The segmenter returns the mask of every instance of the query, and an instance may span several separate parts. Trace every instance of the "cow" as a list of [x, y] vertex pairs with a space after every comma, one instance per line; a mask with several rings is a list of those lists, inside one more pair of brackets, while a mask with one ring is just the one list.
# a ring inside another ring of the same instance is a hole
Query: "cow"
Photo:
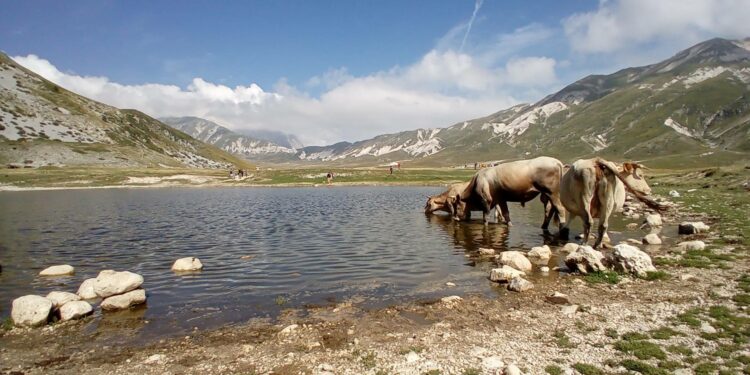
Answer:
[[651, 191], [643, 176], [637, 170], [645, 168], [640, 164], [628, 162], [619, 166], [601, 158], [577, 160], [563, 176], [560, 187], [560, 198], [564, 207], [569, 214], [567, 223], [564, 227], [562, 232], [567, 233], [569, 224], [575, 217], [580, 216], [583, 221], [583, 232], [582, 243], [588, 243], [593, 217], [599, 218], [598, 236], [594, 244], [594, 248], [598, 248], [606, 235], [609, 217], [613, 211], [621, 211], [625, 201], [626, 190], [630, 192], [638, 199], [655, 209], [662, 211], [663, 207], [648, 197]]
[[425, 213], [428, 214], [438, 211], [451, 212], [450, 197], [452, 197], [464, 190], [468, 184], [468, 182], [463, 182], [450, 185], [448, 190], [440, 194], [431, 196], [429, 197], [425, 206]]
[[542, 204], [550, 203], [553, 209], [546, 209], [544, 221], [541, 228], [546, 230], [551, 219], [554, 215], [562, 228], [565, 222], [565, 211], [559, 198], [559, 187], [563, 169], [563, 165], [559, 160], [549, 157], [538, 157], [533, 159], [502, 163], [493, 167], [483, 169], [476, 173], [465, 189], [451, 200], [456, 221], [464, 219], [470, 206], [480, 207], [483, 212], [484, 225], [488, 225], [488, 213], [494, 206], [499, 206], [507, 225], [512, 226], [506, 202], [519, 202], [523, 205], [541, 194]]

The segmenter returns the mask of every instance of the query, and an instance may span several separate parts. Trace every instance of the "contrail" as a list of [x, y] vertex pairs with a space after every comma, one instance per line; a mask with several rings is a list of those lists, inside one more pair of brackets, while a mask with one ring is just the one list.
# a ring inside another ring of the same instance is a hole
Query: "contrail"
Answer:
[[471, 30], [472, 26], [477, 14], [483, 3], [483, 0], [475, 0], [475, 5], [474, 10], [470, 19], [467, 26], [467, 29], [464, 36], [460, 47], [459, 52], [463, 52], [462, 51], [467, 40], [469, 34]]

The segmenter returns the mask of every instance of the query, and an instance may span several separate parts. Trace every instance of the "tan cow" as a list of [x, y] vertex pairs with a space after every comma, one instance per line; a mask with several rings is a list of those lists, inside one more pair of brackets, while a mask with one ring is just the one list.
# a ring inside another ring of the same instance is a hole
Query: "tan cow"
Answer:
[[587, 244], [594, 216], [599, 218], [598, 235], [593, 248], [600, 246], [608, 227], [608, 219], [613, 211], [621, 211], [625, 201], [626, 190], [651, 207], [659, 210], [664, 209], [659, 204], [647, 197], [651, 191], [643, 176], [637, 172], [644, 167], [636, 163], [624, 163], [620, 166], [600, 158], [577, 160], [563, 176], [560, 188], [560, 200], [569, 214], [567, 224], [562, 231], [567, 232], [569, 223], [579, 215], [583, 221], [583, 232], [582, 243]]
[[469, 182], [463, 182], [450, 185], [448, 190], [440, 194], [431, 196], [429, 197], [425, 206], [425, 213], [428, 214], [438, 211], [451, 212], [452, 208], [449, 202], [449, 198], [454, 196], [465, 190]]
[[483, 169], [476, 173], [465, 190], [452, 199], [456, 219], [460, 220], [466, 217], [467, 207], [473, 206], [482, 208], [485, 226], [488, 224], [488, 213], [494, 206], [499, 206], [506, 223], [512, 225], [507, 206], [507, 202], [519, 202], [523, 204], [541, 194], [543, 204], [549, 201], [554, 209], [547, 210], [542, 228], [546, 230], [553, 215], [557, 216], [561, 229], [565, 222], [565, 212], [559, 197], [559, 187], [563, 169], [563, 165], [559, 160], [549, 157], [540, 157], [533, 159], [503, 163], [494, 167]]

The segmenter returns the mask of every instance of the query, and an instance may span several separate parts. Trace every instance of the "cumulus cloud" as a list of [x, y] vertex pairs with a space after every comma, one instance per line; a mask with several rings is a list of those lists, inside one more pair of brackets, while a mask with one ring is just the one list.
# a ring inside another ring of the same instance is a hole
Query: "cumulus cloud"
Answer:
[[750, 36], [750, 24], [746, 19], [750, 11], [750, 2], [742, 0], [615, 0], [600, 2], [598, 8], [590, 12], [578, 13], [563, 20], [563, 27], [573, 49], [585, 53], [606, 53], [629, 49], [650, 43], [678, 43], [682, 47], [711, 37], [720, 36], [731, 38], [741, 38]]
[[20, 64], [62, 86], [87, 97], [121, 108], [135, 108], [155, 117], [188, 115], [206, 118], [238, 131], [246, 129], [272, 129], [294, 134], [306, 144], [329, 144], [344, 140], [355, 141], [381, 134], [419, 128], [447, 126], [457, 122], [486, 115], [517, 103], [528, 93], [556, 82], [554, 59], [543, 57], [514, 58], [507, 62], [489, 61], [451, 50], [431, 50], [413, 64], [357, 77], [350, 75], [345, 68], [335, 69], [309, 79], [304, 86], [322, 88], [318, 95], [313, 95], [281, 79], [270, 92], [254, 84], [232, 87], [196, 78], [185, 88], [161, 84], [123, 85], [102, 77], [83, 76], [60, 71], [51, 62], [34, 55], [13, 58]]

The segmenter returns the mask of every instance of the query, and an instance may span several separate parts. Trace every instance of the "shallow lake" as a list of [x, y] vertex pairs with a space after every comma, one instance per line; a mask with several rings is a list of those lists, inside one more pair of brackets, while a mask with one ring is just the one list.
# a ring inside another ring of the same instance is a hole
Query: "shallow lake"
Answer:
[[[213, 188], [107, 189], [15, 192], [0, 192], [0, 317], [8, 317], [12, 299], [27, 294], [45, 295], [54, 290], [75, 292], [84, 279], [94, 277], [103, 269], [128, 270], [143, 275], [148, 296], [147, 307], [118, 313], [99, 313], [84, 323], [86, 332], [115, 331], [120, 338], [147, 339], [181, 334], [196, 328], [208, 328], [243, 322], [256, 317], [275, 317], [282, 308], [321, 305], [349, 300], [367, 308], [410, 300], [465, 293], [499, 294], [501, 290], [486, 278], [494, 264], [471, 257], [480, 246], [502, 250], [516, 248], [526, 249], [545, 243], [557, 244], [555, 237], [545, 236], [539, 228], [543, 214], [538, 199], [526, 205], [511, 204], [512, 229], [500, 224], [482, 225], [480, 213], [469, 223], [454, 223], [445, 215], [424, 215], [423, 208], [427, 196], [444, 190], [439, 187], [325, 187], [321, 188]], [[178, 275], [169, 271], [174, 259], [189, 256], [199, 257], [206, 268], [198, 274]], [[55, 264], [72, 264], [77, 270], [73, 277], [47, 278], [37, 276], [40, 270]], [[613, 242], [623, 238], [621, 214], [614, 214], [610, 227]], [[558, 277], [553, 271], [549, 276], [533, 275], [534, 279]], [[578, 234], [581, 222], [577, 222], [570, 235]], [[444, 284], [450, 281], [458, 286], [450, 288]]]

